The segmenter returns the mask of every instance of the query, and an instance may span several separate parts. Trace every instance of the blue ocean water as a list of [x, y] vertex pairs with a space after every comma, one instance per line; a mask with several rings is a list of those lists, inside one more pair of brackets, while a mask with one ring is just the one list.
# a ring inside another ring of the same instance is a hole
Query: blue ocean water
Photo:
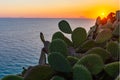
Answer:
[[[52, 34], [57, 31], [59, 31], [58, 26], [58, 22], [64, 19], [53, 19], [41, 18], [37, 19], [33, 18], [1, 18], [0, 21], [0, 78], [1, 78], [6, 75], [11, 74], [18, 74], [22, 71], [22, 67], [26, 67], [27, 68], [28, 66], [37, 65], [38, 63], [39, 58], [41, 49], [43, 46], [42, 42], [41, 42], [39, 37], [39, 33], [42, 32], [44, 33], [46, 41], [47, 40], [51, 40]], [[90, 27], [94, 25], [95, 21], [96, 20], [88, 19], [65, 19], [63, 20], [67, 20], [70, 24], [73, 30], [74, 29], [77, 27], [83, 27], [88, 31]]]

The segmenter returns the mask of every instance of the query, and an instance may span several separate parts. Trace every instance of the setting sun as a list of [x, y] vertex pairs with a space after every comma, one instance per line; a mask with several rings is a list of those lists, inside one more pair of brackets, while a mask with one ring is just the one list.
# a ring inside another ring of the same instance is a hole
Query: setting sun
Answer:
[[107, 14], [104, 12], [102, 12], [100, 16], [102, 18], [106, 17]]
[[101, 16], [105, 16], [105, 13], [103, 12], [102, 11]]

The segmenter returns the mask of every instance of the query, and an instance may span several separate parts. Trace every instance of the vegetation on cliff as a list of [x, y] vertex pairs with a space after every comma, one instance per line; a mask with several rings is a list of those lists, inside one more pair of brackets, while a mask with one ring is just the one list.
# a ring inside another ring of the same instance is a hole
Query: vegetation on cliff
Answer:
[[[85, 29], [81, 27], [75, 28], [77, 29], [72, 30], [69, 23], [67, 21], [63, 20], [58, 23], [58, 28], [59, 26], [60, 31], [54, 33], [52, 37], [52, 40], [50, 41], [45, 40], [43, 33], [40, 33], [40, 38], [44, 45], [44, 46], [41, 51], [41, 55], [39, 60], [39, 64], [35, 66], [30, 67], [27, 69], [23, 68], [23, 70], [22, 74], [18, 76], [12, 75], [6, 76], [1, 80], [120, 80], [119, 72], [119, 68], [120, 62], [119, 63], [120, 51], [119, 53], [120, 48], [119, 44], [120, 36], [119, 32], [120, 28], [120, 17], [119, 15], [120, 11], [115, 12], [117, 13], [112, 13], [108, 14], [108, 16], [102, 19], [99, 16], [96, 20], [96, 21], [95, 25], [91, 27], [88, 33], [87, 33]], [[71, 35], [71, 39], [69, 39], [63, 34], [66, 34]]]

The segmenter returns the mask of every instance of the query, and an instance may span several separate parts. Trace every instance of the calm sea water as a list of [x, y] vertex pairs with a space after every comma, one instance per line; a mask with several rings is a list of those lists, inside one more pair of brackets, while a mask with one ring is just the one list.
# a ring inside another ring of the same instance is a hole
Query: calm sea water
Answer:
[[[28, 66], [37, 65], [38, 63], [39, 58], [41, 49], [43, 46], [42, 42], [41, 42], [39, 37], [39, 33], [42, 32], [44, 33], [45, 37], [47, 40], [51, 40], [51, 36], [54, 32], [59, 31], [58, 26], [58, 22], [64, 19], [22, 19], [17, 18], [15, 19], [8, 18], [6, 19], [0, 19], [0, 78], [1, 78], [6, 75], [11, 74], [18, 74], [22, 71], [22, 67], [26, 67], [27, 68]], [[65, 19], [66, 20], [69, 22], [73, 30], [74, 29], [77, 27], [83, 27], [88, 31], [91, 26], [94, 25], [95, 21], [90, 19]]]

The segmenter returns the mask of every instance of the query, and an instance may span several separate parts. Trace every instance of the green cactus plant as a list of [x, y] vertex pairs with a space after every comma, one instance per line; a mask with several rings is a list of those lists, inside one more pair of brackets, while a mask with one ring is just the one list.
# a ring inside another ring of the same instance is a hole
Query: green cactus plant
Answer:
[[52, 41], [49, 47], [49, 51], [50, 53], [54, 52], [58, 52], [65, 56], [66, 58], [68, 54], [67, 44], [62, 40], [60, 39], [56, 39]]
[[30, 69], [26, 72], [24, 76], [24, 80], [50, 80], [50, 78], [54, 75], [54, 71], [53, 70], [50, 66], [46, 65], [41, 65], [43, 66], [37, 65], [39, 66], [35, 66]]
[[73, 44], [71, 40], [70, 40], [66, 37], [64, 37], [64, 40], [68, 46], [68, 47], [73, 46]]
[[52, 37], [52, 40], [59, 39], [60, 39], [64, 40], [64, 36], [61, 32], [57, 31], [59, 32], [55, 32]]
[[77, 47], [81, 45], [87, 38], [87, 34], [85, 29], [80, 27], [76, 28], [72, 33], [72, 36], [71, 37], [75, 48], [76, 47]]
[[116, 77], [119, 75], [119, 70], [120, 66], [119, 68], [120, 62], [111, 62], [113, 63], [106, 64], [104, 68], [104, 69], [109, 76], [110, 74], [110, 76], [115, 78]]
[[87, 51], [86, 54], [96, 54], [100, 56], [103, 60], [104, 62], [110, 58], [110, 53], [104, 49], [99, 47], [94, 47], [96, 48], [93, 48]]
[[[118, 17], [117, 17], [120, 11], [117, 11], [116, 15], [116, 17], [114, 13], [110, 13], [107, 17], [102, 19], [99, 16], [96, 20], [96, 22], [94, 26], [90, 28], [90, 31], [88, 32], [88, 36], [85, 29], [80, 27], [76, 28], [73, 32], [68, 22], [64, 20], [60, 21], [58, 25], [59, 29], [63, 32], [57, 32], [53, 34], [51, 44], [50, 42], [45, 40], [42, 31], [40, 34], [40, 38], [44, 45], [44, 46], [41, 51], [41, 55], [39, 60], [39, 64], [35, 66], [31, 67], [27, 68], [29, 69], [22, 68], [24, 69], [21, 75], [19, 76], [14, 76], [16, 75], [8, 76], [5, 77], [1, 80], [23, 80], [24, 77], [24, 80], [119, 80], [120, 78], [120, 74], [118, 77], [119, 71], [119, 66], [120, 64], [119, 59], [120, 55], [119, 50], [120, 50], [119, 41], [120, 39], [119, 28], [120, 30], [119, 25], [120, 25]], [[71, 34], [71, 40], [67, 38], [64, 34], [64, 33]]]
[[64, 40], [64, 43], [65, 41], [68, 46], [72, 46], [72, 43], [67, 37], [63, 36], [65, 35], [60, 32], [57, 32], [53, 34], [52, 39], [53, 40], [57, 39], [61, 39]]
[[96, 42], [93, 40], [89, 40], [85, 41], [78, 49], [77, 52], [83, 52], [87, 51], [92, 48], [95, 47], [96, 47]]
[[55, 76], [50, 80], [65, 80], [65, 79], [59, 76]]
[[114, 42], [109, 42], [107, 46], [107, 49], [111, 54], [113, 58], [118, 60], [120, 56], [120, 52], [118, 51], [120, 51], [120, 47], [118, 43]]
[[59, 22], [58, 26], [61, 31], [65, 33], [70, 34], [72, 33], [72, 30], [68, 22], [64, 20], [63, 20]]
[[48, 62], [55, 71], [64, 72], [71, 72], [72, 70], [72, 68], [68, 60], [61, 54], [57, 52], [53, 52], [55, 53], [51, 53], [48, 57]]
[[87, 68], [82, 65], [75, 65], [73, 68], [73, 80], [92, 80], [92, 76], [90, 72], [89, 72]]
[[94, 75], [95, 75], [101, 72], [104, 66], [103, 60], [102, 59], [99, 55], [93, 54], [89, 54], [85, 56], [80, 59], [75, 65], [83, 65]]
[[108, 40], [112, 37], [112, 31], [108, 29], [103, 29], [101, 32], [100, 31], [96, 37], [95, 41], [98, 43], [102, 43]]
[[74, 64], [80, 59], [72, 56], [68, 56], [67, 59], [70, 63], [72, 67], [73, 65], [74, 67]]
[[16, 75], [9, 75], [4, 77], [0, 80], [25, 80], [21, 77]]

